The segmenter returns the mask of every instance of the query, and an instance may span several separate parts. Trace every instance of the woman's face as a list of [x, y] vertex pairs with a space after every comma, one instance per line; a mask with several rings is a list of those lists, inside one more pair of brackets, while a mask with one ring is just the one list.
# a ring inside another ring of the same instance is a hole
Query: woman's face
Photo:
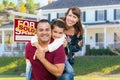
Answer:
[[77, 16], [72, 13], [72, 10], [70, 10], [68, 14], [66, 16], [66, 24], [67, 26], [71, 26], [75, 25], [78, 21], [79, 20]]

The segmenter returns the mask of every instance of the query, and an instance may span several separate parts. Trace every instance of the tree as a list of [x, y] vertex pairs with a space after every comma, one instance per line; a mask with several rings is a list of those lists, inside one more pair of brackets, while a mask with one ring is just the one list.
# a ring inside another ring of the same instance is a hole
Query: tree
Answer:
[[9, 6], [14, 7], [15, 7], [15, 3], [13, 2], [11, 2], [10, 1]]
[[17, 11], [21, 12], [26, 13], [26, 8], [24, 3], [23, 0], [19, 0], [19, 10]]
[[3, 0], [3, 3], [6, 8], [8, 5], [8, 0]]
[[4, 12], [4, 8], [5, 8], [3, 4], [1, 2], [0, 5], [0, 12]]
[[40, 7], [40, 3], [35, 3], [34, 5], [35, 9], [41, 8]]
[[26, 0], [26, 7], [29, 12], [29, 13], [34, 14], [35, 14], [35, 9], [34, 4], [34, 0]]

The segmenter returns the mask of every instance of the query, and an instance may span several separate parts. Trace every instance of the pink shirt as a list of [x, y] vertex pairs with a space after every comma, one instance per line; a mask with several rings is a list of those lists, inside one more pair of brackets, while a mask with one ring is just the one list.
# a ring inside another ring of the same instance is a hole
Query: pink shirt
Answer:
[[[37, 60], [33, 60], [33, 55], [35, 54], [36, 48], [32, 46], [30, 42], [28, 42], [26, 46], [26, 48], [25, 57], [30, 60], [30, 61], [32, 65], [32, 76], [33, 80], [56, 80], [57, 78], [53, 75], [47, 71], [47, 70], [40, 61], [36, 59]], [[56, 50], [52, 52], [47, 52], [45, 58], [46, 56], [46, 59], [50, 62], [54, 64], [65, 63], [65, 54], [64, 47], [62, 46], [60, 47]]]

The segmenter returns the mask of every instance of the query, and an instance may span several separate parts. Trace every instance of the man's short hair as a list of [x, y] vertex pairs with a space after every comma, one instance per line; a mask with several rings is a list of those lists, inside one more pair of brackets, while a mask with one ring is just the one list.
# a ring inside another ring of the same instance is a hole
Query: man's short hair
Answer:
[[46, 19], [42, 19], [38, 21], [36, 25], [36, 30], [38, 25], [40, 23], [46, 23], [46, 22], [50, 24], [50, 22]]

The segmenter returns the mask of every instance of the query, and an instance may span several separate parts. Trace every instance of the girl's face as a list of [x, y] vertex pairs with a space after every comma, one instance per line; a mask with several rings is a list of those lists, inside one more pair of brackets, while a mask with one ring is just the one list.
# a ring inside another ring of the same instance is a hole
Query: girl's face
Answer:
[[72, 10], [70, 10], [66, 16], [66, 22], [67, 26], [74, 26], [78, 21], [79, 20], [77, 16], [72, 13]]
[[52, 30], [52, 38], [54, 39], [61, 38], [64, 32], [64, 29], [62, 28], [57, 27], [59, 26], [54, 26], [54, 28]]

